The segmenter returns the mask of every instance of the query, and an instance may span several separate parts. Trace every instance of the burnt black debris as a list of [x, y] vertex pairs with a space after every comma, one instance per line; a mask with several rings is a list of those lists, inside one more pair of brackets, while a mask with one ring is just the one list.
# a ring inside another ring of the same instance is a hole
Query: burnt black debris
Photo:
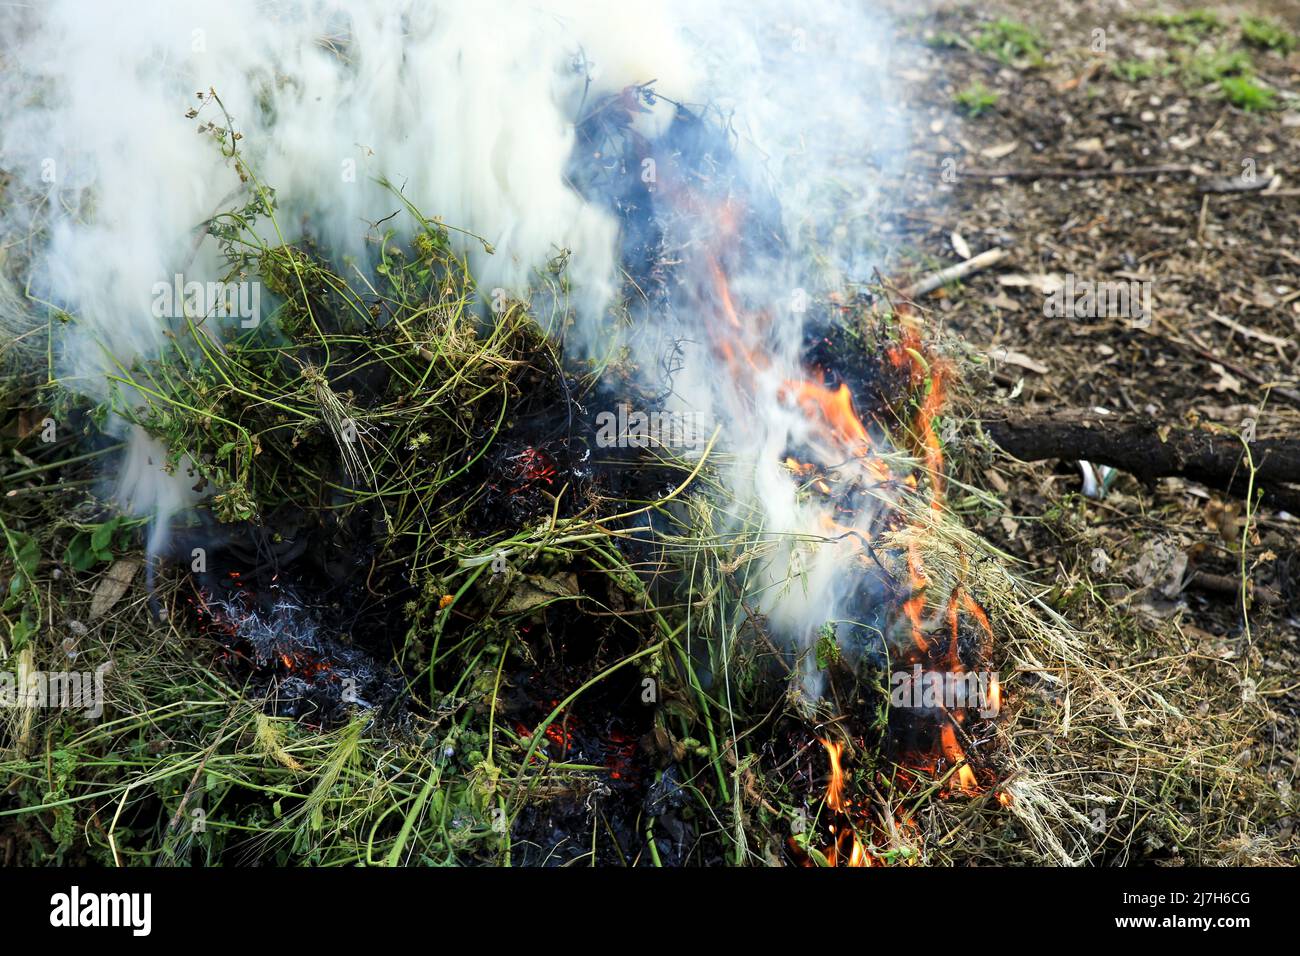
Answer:
[[[338, 524], [327, 530], [309, 525], [306, 514], [285, 512], [275, 534], [250, 526], [225, 531], [222, 537], [205, 537], [205, 569], [193, 577], [189, 602], [203, 633], [215, 642], [217, 661], [273, 714], [323, 728], [337, 727], [353, 714], [366, 710], [391, 725], [406, 713], [406, 690], [400, 675], [391, 665], [392, 604], [366, 595], [358, 583], [366, 580], [362, 552], [350, 552], [343, 544], [349, 537]], [[325, 538], [334, 540], [333, 547], [320, 546]]]

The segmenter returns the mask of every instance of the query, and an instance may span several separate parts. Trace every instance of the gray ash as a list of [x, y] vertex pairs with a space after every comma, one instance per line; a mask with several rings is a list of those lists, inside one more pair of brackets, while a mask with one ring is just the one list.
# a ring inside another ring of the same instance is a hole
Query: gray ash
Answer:
[[308, 607], [277, 582], [258, 592], [245, 585], [239, 572], [227, 572], [223, 581], [198, 588], [194, 604], [205, 631], [219, 643], [218, 659], [234, 677], [243, 681], [249, 694], [264, 699], [269, 712], [323, 728], [341, 725], [356, 711], [369, 710], [382, 717], [395, 717], [404, 707], [405, 687], [400, 675], [363, 647], [322, 624], [320, 609]]

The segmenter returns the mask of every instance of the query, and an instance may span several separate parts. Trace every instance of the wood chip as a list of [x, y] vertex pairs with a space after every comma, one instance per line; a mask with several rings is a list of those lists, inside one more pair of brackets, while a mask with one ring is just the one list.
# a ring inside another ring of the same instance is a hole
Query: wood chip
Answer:
[[1012, 141], [1003, 143], [980, 150], [979, 154], [983, 157], [990, 160], [995, 160], [1000, 159], [1009, 155], [1017, 149], [1020, 144], [1016, 141]]
[[1219, 377], [1218, 383], [1207, 383], [1205, 387], [1221, 393], [1228, 392], [1241, 393], [1241, 381], [1227, 371], [1222, 364], [1209, 362], [1210, 369]]
[[1063, 287], [1064, 281], [1060, 275], [1054, 274], [1036, 274], [1026, 275], [1013, 273], [1003, 275], [998, 277], [999, 284], [1009, 288], [1031, 288], [1044, 295], [1050, 295]]
[[1027, 355], [1021, 352], [1000, 346], [996, 346], [988, 351], [987, 355], [992, 361], [1012, 365], [1039, 374], [1045, 374], [1049, 372], [1049, 367]]
[[128, 590], [133, 579], [144, 562], [139, 557], [125, 557], [116, 560], [100, 580], [93, 595], [88, 617], [90, 621], [99, 618], [113, 607]]

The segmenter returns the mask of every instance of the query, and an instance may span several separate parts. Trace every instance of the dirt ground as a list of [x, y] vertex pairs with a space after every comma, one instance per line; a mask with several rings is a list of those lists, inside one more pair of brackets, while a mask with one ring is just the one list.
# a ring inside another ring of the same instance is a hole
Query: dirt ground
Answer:
[[[1192, 6], [1106, 2], [943, 3], [901, 19], [919, 46], [902, 71], [909, 108], [921, 114], [905, 186], [909, 209], [897, 227], [919, 274], [994, 247], [1010, 253], [998, 264], [921, 302], [984, 363], [966, 377], [968, 417], [1100, 408], [1170, 425], [1200, 425], [1240, 433], [1253, 422], [1258, 438], [1297, 436], [1300, 335], [1300, 102], [1300, 56], [1253, 47], [1238, 32], [1240, 14], [1269, 15], [1300, 29], [1300, 5], [1289, 1], [1214, 6], [1221, 27], [1204, 27], [1195, 19], [1155, 21], [1151, 14], [1187, 12]], [[1083, 498], [1081, 472], [1071, 460], [1024, 464], [1011, 459], [968, 421], [960, 437], [962, 478], [997, 495], [1005, 507], [967, 516], [990, 538], [1024, 562], [1023, 571], [1050, 591], [1078, 624], [1097, 629], [1119, 666], [1158, 662], [1153, 673], [1198, 677], [1206, 690], [1200, 718], [1229, 716], [1254, 730], [1222, 749], [1219, 757], [1260, 773], [1277, 792], [1273, 806], [1224, 821], [1223, 841], [1237, 840], [1246, 860], [1259, 838], [1293, 860], [1297, 721], [1300, 710], [1300, 520], [1268, 502], [1251, 509], [1239, 498], [1176, 477], [1145, 484], [1120, 474], [1102, 500]], [[1048, 318], [1043, 305], [1051, 282], [1071, 273], [1079, 280], [1150, 282], [1152, 304], [1149, 325], [1118, 318]], [[1207, 63], [1228, 64], [1234, 50], [1249, 55], [1251, 81], [1274, 92], [1273, 109], [1247, 111], [1228, 102]], [[997, 19], [1030, 26], [1039, 35], [1041, 58], [1014, 48], [1002, 59], [978, 38], [999, 35]], [[996, 178], [987, 173], [1050, 168], [1083, 172], [1154, 166], [1188, 167], [1165, 175]], [[1263, 190], [1208, 193], [1201, 184], [1252, 174], [1274, 184]], [[954, 101], [972, 87], [990, 101], [977, 110]], [[1254, 600], [1244, 615], [1238, 581], [1249, 577]]]

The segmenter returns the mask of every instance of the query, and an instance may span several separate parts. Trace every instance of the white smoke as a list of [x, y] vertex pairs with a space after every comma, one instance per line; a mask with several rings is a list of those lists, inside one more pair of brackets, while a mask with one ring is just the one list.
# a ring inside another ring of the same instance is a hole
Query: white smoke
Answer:
[[[154, 287], [178, 274], [203, 283], [228, 278], [213, 240], [203, 238], [202, 223], [249, 197], [236, 172], [195, 123], [225, 120], [207, 103], [197, 121], [186, 116], [202, 91], [216, 90], [242, 137], [240, 149], [260, 182], [276, 189], [278, 226], [286, 242], [309, 232], [335, 257], [365, 262], [367, 232], [400, 205], [379, 179], [393, 183], [416, 208], [488, 240], [495, 252], [457, 233], [480, 287], [526, 296], [535, 271], [566, 249], [580, 346], [600, 352], [612, 333], [605, 311], [620, 293], [618, 222], [598, 197], [583, 198], [567, 179], [580, 112], [604, 96], [649, 80], [668, 101], [712, 105], [730, 120], [744, 172], [779, 196], [790, 266], [774, 273], [732, 277], [749, 301], [767, 301], [775, 321], [768, 337], [774, 360], [759, 389], [759, 407], [720, 395], [714, 355], [697, 345], [675, 385], [678, 399], [727, 421], [733, 446], [744, 446], [736, 481], [762, 499], [776, 534], [819, 532], [815, 515], [799, 502], [778, 460], [804, 422], [774, 399], [783, 377], [797, 369], [803, 318], [786, 307], [795, 288], [826, 289], [848, 278], [865, 278], [878, 256], [882, 171], [897, 157], [898, 118], [890, 89], [889, 32], [860, 2], [837, 0], [816, 5], [736, 0], [626, 4], [570, 0], [369, 2], [279, 0], [53, 3], [1, 10], [0, 165], [13, 179], [4, 226], [9, 240], [36, 236], [30, 276], [35, 294], [75, 317], [75, 332], [60, 343], [60, 373], [67, 388], [103, 401], [134, 360], [158, 354], [164, 326], [151, 312]], [[159, 471], [160, 447], [125, 426], [133, 445], [122, 480], [124, 501], [165, 528], [172, 513], [192, 503], [191, 480]], [[773, 608], [794, 632], [831, 611], [834, 570], [826, 557], [812, 560], [807, 581]], [[636, 126], [650, 140], [665, 130], [674, 108], [662, 99]], [[640, 336], [641, 357], [654, 368], [653, 336]], [[795, 265], [814, 259], [822, 265], [815, 275]], [[384, 228], [411, 228], [401, 215]]]
[[[776, 259], [732, 263], [727, 283], [739, 314], [739, 326], [728, 333], [728, 345], [762, 355], [761, 369], [736, 373], [719, 360], [717, 344], [700, 331], [702, 313], [725, 327], [713, 287], [678, 300], [676, 317], [646, 316], [638, 353], [642, 367], [655, 367], [669, 338], [682, 353], [679, 372], [673, 379], [674, 397], [720, 422], [733, 461], [728, 482], [738, 501], [752, 503], [773, 551], [748, 582], [775, 631], [806, 650], [824, 623], [849, 618], [860, 576], [853, 571], [865, 558], [861, 541], [873, 539], [877, 510], [865, 502], [852, 517], [838, 512], [826, 500], [804, 494], [782, 461], [792, 449], [805, 449], [821, 465], [854, 460], [850, 444], [835, 440], [790, 397], [790, 383], [810, 375], [803, 362], [807, 301], [869, 280], [886, 255], [892, 182], [904, 155], [906, 118], [893, 87], [892, 32], [864, 3], [793, 4], [760, 0], [743, 4], [701, 4], [682, 11], [684, 30], [704, 65], [703, 100], [728, 117], [735, 134], [741, 177], [756, 187], [766, 186], [778, 202], [785, 251]], [[701, 246], [726, 246], [725, 229], [707, 221], [696, 225]], [[815, 700], [821, 682], [811, 654], [803, 657], [805, 691]], [[755, 210], [739, 209], [740, 230], [772, 228]], [[754, 527], [755, 513], [741, 515], [730, 530]], [[849, 533], [837, 544], [826, 540]]]
[[[308, 227], [338, 256], [363, 255], [367, 225], [392, 211], [397, 200], [375, 180], [391, 180], [419, 208], [488, 239], [496, 254], [471, 241], [465, 244], [481, 286], [525, 293], [532, 270], [566, 248], [583, 310], [598, 313], [613, 292], [616, 225], [603, 210], [582, 201], [563, 179], [573, 142], [572, 114], [583, 98], [647, 79], [652, 64], [665, 83], [690, 82], [692, 70], [660, 20], [617, 14], [613, 6], [568, 2], [533, 3], [151, 2], [94, 3], [60, 0], [37, 8], [6, 7], [0, 35], [5, 36], [0, 162], [27, 205], [9, 212], [10, 235], [44, 234], [32, 271], [36, 292], [75, 316], [78, 332], [62, 344], [60, 372], [67, 387], [101, 401], [135, 359], [157, 355], [165, 326], [151, 314], [154, 285], [183, 272], [187, 282], [223, 279], [212, 241], [196, 246], [204, 220], [231, 207], [241, 185], [231, 165], [186, 115], [200, 91], [216, 90], [243, 136], [241, 145], [256, 176], [278, 192], [280, 226], [290, 242]], [[185, 481], [135, 467], [152, 456], [138, 431], [128, 469], [130, 505], [160, 515], [186, 501]], [[595, 84], [590, 91], [580, 61], [595, 63]]]

